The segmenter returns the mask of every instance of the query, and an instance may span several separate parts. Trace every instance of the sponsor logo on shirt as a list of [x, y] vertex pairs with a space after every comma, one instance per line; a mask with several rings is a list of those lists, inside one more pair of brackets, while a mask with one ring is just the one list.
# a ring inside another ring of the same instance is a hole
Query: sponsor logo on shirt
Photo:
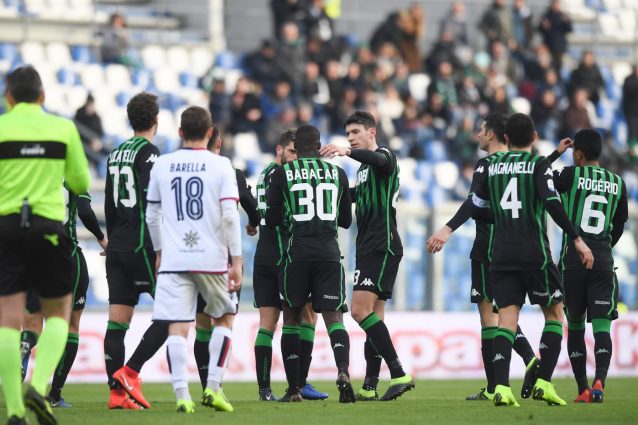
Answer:
[[184, 242], [187, 247], [192, 248], [198, 245], [198, 242], [200, 238], [197, 232], [192, 231], [188, 231], [190, 232], [186, 233], [183, 239]]
[[20, 150], [20, 154], [23, 156], [41, 156], [45, 154], [46, 152], [45, 148], [38, 144], [30, 147], [24, 147]]

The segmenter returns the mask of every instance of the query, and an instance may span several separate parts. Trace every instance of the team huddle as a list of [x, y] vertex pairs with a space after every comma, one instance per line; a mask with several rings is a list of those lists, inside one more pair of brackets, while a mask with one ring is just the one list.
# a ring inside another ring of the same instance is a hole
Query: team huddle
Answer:
[[[255, 200], [242, 173], [219, 153], [223, 141], [207, 110], [191, 106], [182, 113], [179, 132], [184, 144], [177, 151], [161, 156], [153, 140], [158, 127], [158, 96], [141, 92], [128, 102], [127, 113], [134, 135], [109, 154], [105, 190], [106, 236], [100, 229], [87, 192], [89, 181], [76, 130], [65, 121], [42, 112], [43, 91], [36, 70], [23, 66], [8, 76], [8, 101], [14, 108], [5, 121], [15, 127], [35, 119], [48, 120], [47, 128], [60, 129], [54, 139], [35, 134], [4, 135], [0, 120], [0, 164], [14, 171], [27, 161], [34, 161], [32, 171], [44, 179], [53, 170], [61, 179], [48, 179], [45, 192], [29, 196], [19, 181], [1, 196], [0, 225], [2, 268], [0, 276], [0, 348], [6, 353], [0, 371], [10, 424], [24, 423], [24, 405], [35, 411], [41, 424], [56, 424], [51, 407], [69, 407], [61, 392], [78, 350], [80, 321], [89, 281], [86, 263], [77, 239], [76, 223], [78, 216], [104, 250], [109, 296], [109, 317], [104, 340], [104, 355], [109, 391], [108, 409], [151, 409], [142, 392], [139, 371], [165, 342], [178, 412], [191, 413], [196, 409], [188, 387], [186, 343], [191, 321], [196, 323], [194, 351], [203, 392], [202, 405], [230, 413], [234, 409], [222, 390], [223, 377], [232, 353], [233, 324], [241, 291], [243, 268], [238, 202], [248, 215], [247, 235], [259, 237], [254, 257], [253, 287], [260, 320], [254, 348], [259, 400], [293, 402], [329, 397], [308, 383], [317, 314], [323, 317], [334, 356], [340, 403], [393, 400], [415, 387], [414, 379], [404, 371], [383, 318], [404, 252], [395, 217], [400, 182], [397, 158], [389, 148], [377, 146], [375, 118], [365, 111], [353, 112], [343, 124], [350, 146], [321, 145], [319, 131], [309, 124], [284, 132], [277, 143], [275, 160], [258, 175]], [[472, 217], [476, 220], [476, 239], [470, 256], [472, 263], [471, 301], [477, 304], [481, 322], [482, 356], [488, 385], [467, 400], [493, 400], [496, 405], [519, 406], [508, 381], [512, 348], [527, 365], [521, 396], [565, 406], [550, 382], [560, 354], [564, 314], [567, 318], [569, 356], [578, 386], [578, 402], [601, 402], [612, 351], [610, 332], [618, 295], [612, 252], [628, 218], [626, 188], [621, 178], [598, 165], [602, 142], [598, 132], [586, 129], [563, 141], [548, 159], [531, 152], [536, 135], [532, 120], [524, 114], [487, 116], [479, 133], [480, 146], [489, 155], [477, 162], [469, 196], [449, 223], [428, 240], [427, 249], [434, 254], [442, 249], [452, 232]], [[367, 336], [364, 349], [367, 372], [362, 387], [355, 392], [349, 377], [350, 341], [342, 317], [348, 310]], [[154, 296], [153, 321], [126, 364], [124, 339], [142, 292]], [[346, 304], [346, 285], [337, 229], [352, 226], [352, 203], [358, 227], [352, 300]], [[546, 319], [538, 358], [517, 322], [525, 300], [540, 306]], [[272, 339], [283, 311], [281, 350], [288, 387], [279, 399], [271, 390]], [[546, 211], [564, 232], [559, 267], [553, 264], [547, 235]], [[591, 389], [586, 378], [585, 321], [594, 325], [596, 372]], [[353, 188], [344, 170], [326, 159], [345, 155], [361, 163]], [[20, 386], [20, 369], [25, 380], [30, 354], [35, 345], [40, 347], [30, 386], [23, 398]], [[551, 164], [571, 146], [575, 165], [553, 172]], [[383, 360], [392, 378], [382, 396], [377, 391]], [[60, 196], [62, 176], [67, 197], [65, 227]], [[46, 264], [41, 268], [30, 267], [43, 257]], [[47, 393], [48, 380], [53, 373], [53, 384]]]
[[[569, 357], [578, 388], [577, 402], [602, 402], [606, 377], [612, 353], [611, 321], [617, 318], [618, 291], [611, 249], [621, 237], [628, 214], [626, 188], [623, 179], [598, 165], [603, 143], [600, 134], [592, 129], [581, 129], [572, 139], [563, 139], [555, 152], [547, 158], [531, 153], [536, 134], [532, 120], [527, 115], [516, 113], [509, 117], [502, 115], [487, 116], [479, 134], [480, 147], [489, 154], [476, 164], [469, 197], [451, 220], [428, 240], [428, 250], [433, 253], [440, 251], [452, 232], [471, 217], [477, 221], [475, 242], [471, 253], [472, 267], [471, 301], [478, 304], [482, 329], [482, 350], [487, 386], [476, 394], [468, 396], [467, 400], [493, 400], [496, 405], [519, 406], [509, 384], [509, 371], [512, 347], [527, 366], [520, 397], [546, 401], [549, 405], [565, 405], [550, 382], [559, 357], [563, 332], [563, 314], [567, 317]], [[519, 312], [526, 299], [542, 308], [545, 323], [539, 347], [540, 359], [536, 357], [518, 324]], [[545, 211], [563, 231], [559, 268], [553, 263], [549, 246]], [[590, 389], [586, 371], [587, 352], [584, 337], [586, 320], [593, 325], [596, 373]], [[573, 149], [574, 165], [554, 172], [550, 165], [569, 148]]]

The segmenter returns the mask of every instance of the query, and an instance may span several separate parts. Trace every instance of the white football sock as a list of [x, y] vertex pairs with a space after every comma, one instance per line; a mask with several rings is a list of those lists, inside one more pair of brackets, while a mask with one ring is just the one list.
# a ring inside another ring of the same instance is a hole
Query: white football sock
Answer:
[[191, 400], [191, 398], [188, 387], [187, 364], [187, 347], [186, 340], [183, 336], [175, 335], [170, 335], [167, 340], [167, 345], [170, 362], [171, 378], [173, 388], [176, 394], [177, 400], [185, 399], [186, 400]]
[[232, 334], [232, 330], [228, 328], [219, 326], [215, 326], [209, 345], [210, 355], [210, 360], [209, 364], [207, 386], [214, 391], [218, 391], [221, 385], [222, 379], [229, 362], [232, 342], [231, 338]]

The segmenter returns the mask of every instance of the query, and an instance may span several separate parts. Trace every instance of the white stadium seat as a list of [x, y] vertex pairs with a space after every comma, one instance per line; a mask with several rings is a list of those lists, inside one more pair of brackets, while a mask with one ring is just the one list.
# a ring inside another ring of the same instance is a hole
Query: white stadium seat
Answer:
[[261, 155], [261, 150], [258, 141], [257, 136], [253, 133], [237, 133], [233, 138], [233, 145], [236, 157], [240, 159], [247, 160], [258, 160]]
[[164, 68], [166, 65], [166, 53], [165, 49], [161, 46], [157, 45], [149, 45], [142, 48], [141, 54], [143, 62], [145, 67], [155, 70]]
[[89, 90], [93, 91], [100, 88], [104, 87], [106, 84], [104, 71], [101, 65], [95, 64], [89, 64], [82, 68], [80, 73], [81, 77], [82, 84]]
[[26, 64], [40, 64], [46, 61], [46, 52], [44, 47], [42, 43], [35, 41], [28, 41], [23, 43], [20, 47], [20, 51], [23, 63]]
[[175, 71], [180, 72], [187, 71], [191, 69], [191, 63], [190, 56], [186, 48], [179, 46], [173, 46], [168, 49], [166, 53], [168, 65]]
[[53, 42], [46, 45], [46, 53], [48, 62], [56, 69], [68, 66], [73, 62], [71, 57], [70, 50], [67, 44], [59, 42]]
[[191, 50], [190, 55], [190, 64], [191, 62], [190, 70], [194, 75], [198, 77], [202, 77], [210, 69], [212, 65], [214, 60], [214, 56], [210, 48], [206, 47], [198, 47]]
[[105, 77], [107, 85], [115, 92], [126, 91], [132, 87], [131, 78], [130, 72], [128, 68], [123, 65], [115, 64], [110, 64], [105, 67]]

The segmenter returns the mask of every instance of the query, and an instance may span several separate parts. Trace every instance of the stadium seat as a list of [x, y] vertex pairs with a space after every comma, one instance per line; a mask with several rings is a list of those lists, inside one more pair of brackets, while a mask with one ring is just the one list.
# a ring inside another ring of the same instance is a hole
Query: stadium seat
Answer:
[[528, 99], [527, 99], [523, 97], [514, 97], [510, 102], [512, 109], [516, 112], [525, 114], [529, 114], [531, 110], [531, 105]]
[[57, 69], [71, 65], [72, 59], [68, 45], [60, 42], [54, 42], [46, 45], [46, 51], [47, 59], [50, 65]]
[[80, 70], [81, 78], [82, 83], [88, 90], [93, 91], [99, 88], [102, 88], [106, 86], [106, 82], [104, 70], [101, 65], [95, 64], [89, 64], [81, 68], [81, 72]]
[[69, 87], [67, 91], [67, 103], [69, 108], [69, 112], [74, 112], [82, 106], [83, 106], [86, 101], [88, 92], [84, 86], [78, 85], [74, 85], [76, 86]]
[[63, 87], [57, 84], [50, 84], [46, 86], [46, 96], [44, 105], [43, 105], [46, 110], [53, 113], [64, 115], [68, 115], [69, 110], [68, 109], [66, 99], [66, 95], [65, 91]]
[[75, 85], [79, 83], [80, 79], [76, 71], [67, 67], [63, 67], [65, 68], [60, 68], [57, 72], [57, 78], [59, 84], [67, 86], [71, 86]]
[[330, 144], [334, 144], [338, 146], [346, 147], [350, 147], [350, 143], [348, 141], [347, 137], [338, 135], [332, 135], [329, 140], [328, 143]]
[[40, 42], [34, 41], [25, 41], [20, 47], [21, 56], [24, 64], [40, 64], [46, 61], [46, 54], [44, 46]]
[[123, 65], [115, 64], [110, 64], [105, 66], [104, 72], [107, 85], [114, 91], [116, 92], [128, 90], [132, 89], [131, 75], [128, 68]]
[[425, 152], [426, 158], [430, 161], [434, 162], [443, 161], [447, 160], [448, 158], [446, 147], [444, 143], [440, 141], [436, 140], [425, 144]]
[[140, 91], [149, 90], [153, 83], [152, 80], [152, 75], [150, 71], [145, 69], [137, 69], [132, 72], [131, 76], [131, 80], [133, 85], [135, 89]]
[[179, 82], [181, 86], [182, 87], [194, 89], [198, 88], [198, 79], [195, 75], [190, 72], [181, 72], [179, 75]]
[[164, 69], [166, 66], [166, 53], [165, 49], [161, 46], [157, 45], [149, 45], [142, 48], [141, 53], [142, 58], [144, 66], [152, 70]]
[[169, 138], [173, 138], [178, 137], [177, 126], [175, 122], [174, 116], [173, 112], [167, 109], [160, 109], [158, 116], [158, 121], [159, 123], [157, 133], [161, 135], [165, 136]]
[[630, 64], [625, 62], [617, 62], [612, 65], [611, 70], [613, 77], [614, 82], [620, 87], [624, 84], [624, 80], [631, 74], [632, 69]]
[[453, 188], [456, 184], [458, 180], [459, 176], [459, 169], [456, 164], [450, 161], [443, 161], [434, 165], [434, 176], [437, 183], [441, 188], [449, 190]]
[[212, 66], [214, 62], [214, 55], [209, 47], [198, 47], [191, 50], [190, 55], [190, 70], [196, 77], [201, 77], [207, 73]]
[[180, 89], [180, 84], [177, 73], [173, 69], [166, 67], [155, 70], [153, 77], [155, 87], [159, 92], [168, 93], [174, 93]]
[[429, 75], [425, 74], [411, 74], [408, 79], [408, 85], [410, 94], [413, 98], [419, 102], [425, 101], [427, 97], [427, 89], [430, 83], [431, 79]]
[[168, 48], [166, 53], [168, 65], [176, 72], [181, 72], [186, 71], [190, 69], [190, 65], [189, 54], [186, 48], [179, 46], [172, 46]]
[[71, 47], [71, 57], [74, 62], [87, 63], [95, 63], [95, 59], [93, 50], [90, 46], [82, 45], [75, 45]]
[[16, 45], [12, 43], [0, 43], [0, 72], [5, 73], [9, 71], [14, 65], [20, 61], [19, 53]]
[[248, 160], [257, 160], [261, 155], [261, 151], [257, 137], [255, 133], [239, 133], [234, 135], [232, 141], [236, 157], [239, 159]]

